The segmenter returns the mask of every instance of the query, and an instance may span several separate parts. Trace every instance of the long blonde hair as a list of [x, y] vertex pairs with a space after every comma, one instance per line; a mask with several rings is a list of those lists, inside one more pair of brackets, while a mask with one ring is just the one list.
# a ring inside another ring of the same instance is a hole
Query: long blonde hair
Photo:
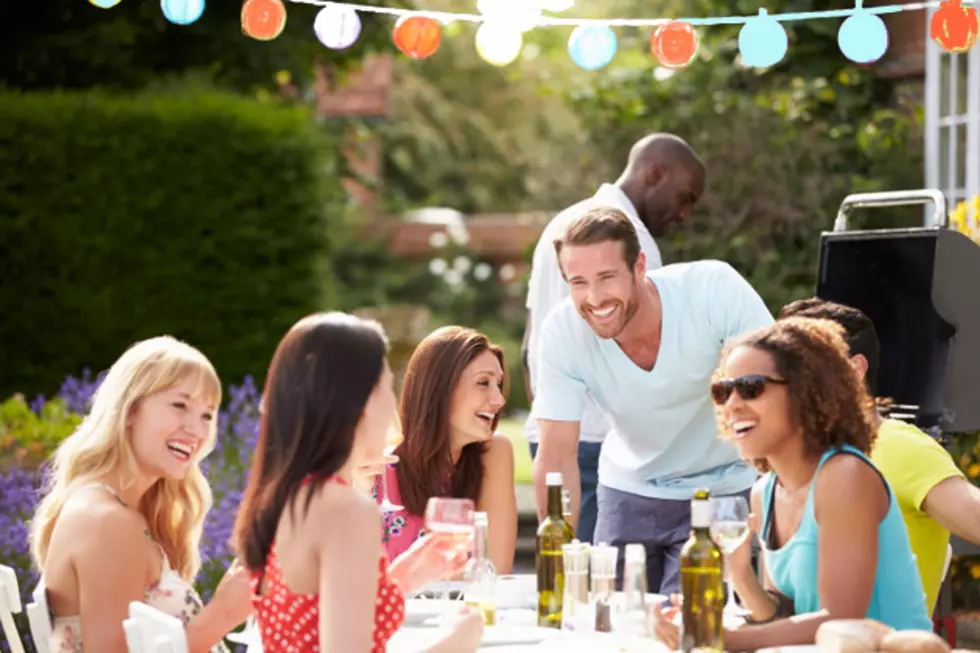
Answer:
[[[155, 393], [166, 390], [186, 380], [192, 382], [198, 394], [217, 406], [222, 398], [220, 381], [210, 361], [198, 350], [169, 336], [162, 336], [138, 342], [129, 348], [113, 365], [94, 395], [91, 410], [78, 429], [61, 444], [54, 455], [48, 472], [44, 497], [39, 504], [32, 523], [31, 548], [36, 564], [43, 570], [52, 534], [62, 510], [74, 491], [119, 470], [135, 479], [138, 471], [126, 424], [127, 418], [140, 400]], [[138, 510], [145, 517], [152, 535], [165, 551], [173, 569], [189, 582], [193, 580], [201, 564], [199, 548], [205, 517], [212, 504], [211, 489], [198, 464], [214, 448], [217, 419], [211, 421], [207, 443], [198, 452], [194, 464], [182, 480], [158, 479], [141, 498]]]

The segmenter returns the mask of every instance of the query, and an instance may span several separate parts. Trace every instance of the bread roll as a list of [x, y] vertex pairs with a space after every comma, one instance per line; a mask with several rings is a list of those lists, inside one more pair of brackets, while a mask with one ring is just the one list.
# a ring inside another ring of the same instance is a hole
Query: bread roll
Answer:
[[918, 630], [893, 632], [883, 637], [878, 648], [885, 653], [950, 653], [950, 648], [942, 638], [930, 632]]
[[873, 620], [842, 620], [830, 620], [819, 626], [815, 638], [815, 643], [821, 653], [862, 653], [879, 650], [879, 644], [885, 636], [891, 633], [892, 629], [885, 625]]

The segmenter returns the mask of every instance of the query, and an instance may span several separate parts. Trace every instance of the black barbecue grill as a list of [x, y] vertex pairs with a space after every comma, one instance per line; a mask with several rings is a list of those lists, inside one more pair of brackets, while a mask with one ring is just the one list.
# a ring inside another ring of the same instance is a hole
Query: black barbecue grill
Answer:
[[[972, 284], [980, 281], [980, 246], [961, 233], [946, 229], [946, 204], [940, 192], [923, 190], [851, 195], [843, 201], [833, 232], [822, 233], [817, 291], [818, 297], [859, 308], [873, 321], [881, 343], [881, 361], [877, 396], [892, 398], [898, 412], [937, 437], [980, 430], [980, 290]], [[853, 208], [894, 206], [933, 203], [926, 227], [847, 232], [847, 216]]]
[[[938, 189], [849, 195], [842, 202], [833, 231], [821, 234], [817, 297], [861, 309], [873, 322], [881, 343], [877, 396], [892, 398], [894, 406], [890, 416], [910, 421], [945, 444], [960, 434], [980, 430], [980, 289], [972, 284], [980, 284], [980, 247], [963, 234], [946, 229], [946, 201]], [[848, 216], [853, 209], [894, 207], [910, 205], [932, 205], [923, 227], [858, 231], [847, 231]], [[980, 553], [980, 548], [953, 538], [954, 554]], [[941, 593], [937, 614], [950, 615], [948, 580]]]

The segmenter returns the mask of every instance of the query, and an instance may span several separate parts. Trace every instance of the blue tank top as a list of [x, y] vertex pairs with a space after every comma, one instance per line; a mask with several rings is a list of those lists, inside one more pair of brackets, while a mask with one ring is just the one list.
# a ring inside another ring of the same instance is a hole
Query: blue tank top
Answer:
[[[932, 625], [925, 602], [925, 595], [902, 516], [887, 481], [882, 477], [889, 494], [889, 510], [879, 526], [878, 561], [873, 592], [866, 616], [899, 630], [918, 629], [932, 631]], [[810, 486], [802, 518], [798, 529], [780, 549], [771, 550], [772, 509], [776, 478], [774, 472], [769, 472], [763, 495], [763, 555], [770, 578], [778, 591], [793, 601], [796, 615], [821, 610], [818, 588], [818, 525], [815, 519], [813, 505], [815, 481], [824, 463], [835, 455], [845, 453], [857, 456], [874, 468], [870, 460], [856, 448], [845, 445], [840, 449], [831, 450], [822, 455]]]

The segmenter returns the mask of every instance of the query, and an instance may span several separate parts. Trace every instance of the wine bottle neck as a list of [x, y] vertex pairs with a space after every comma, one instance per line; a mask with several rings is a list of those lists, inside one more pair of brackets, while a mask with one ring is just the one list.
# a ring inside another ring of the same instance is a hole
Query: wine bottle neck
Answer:
[[697, 531], [710, 529], [713, 516], [712, 505], [710, 501], [704, 500], [693, 500], [691, 503], [691, 525], [693, 530]]
[[547, 515], [553, 519], [562, 519], [562, 487], [559, 485], [549, 485], [547, 488]]
[[483, 560], [487, 559], [487, 545], [488, 539], [487, 526], [484, 524], [477, 524], [474, 528], [474, 557], [479, 560]]

